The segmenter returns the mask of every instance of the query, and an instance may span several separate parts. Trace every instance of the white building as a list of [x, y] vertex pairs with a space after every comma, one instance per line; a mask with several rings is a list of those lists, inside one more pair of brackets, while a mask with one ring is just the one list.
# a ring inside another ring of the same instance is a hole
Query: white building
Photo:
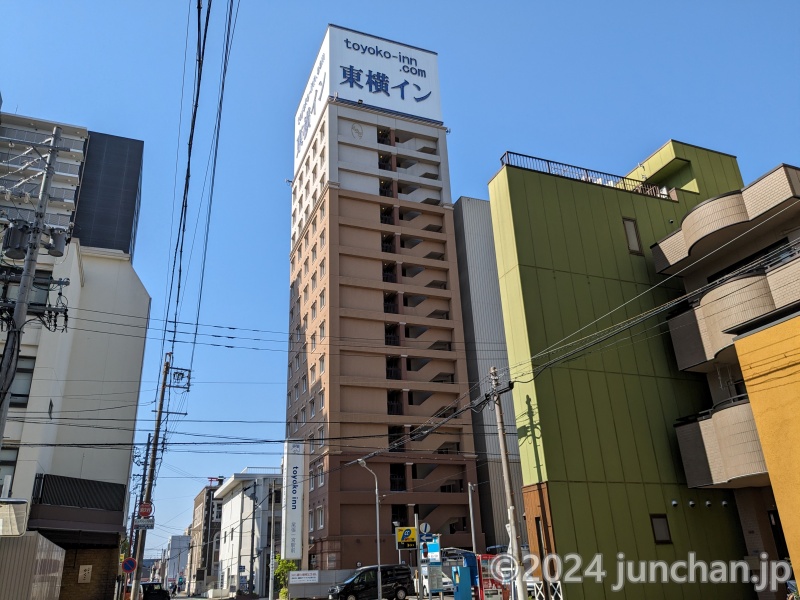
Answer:
[[[8, 423], [3, 433], [0, 476], [11, 475], [11, 496], [31, 500], [29, 526], [67, 551], [62, 596], [78, 581], [78, 569], [91, 565], [95, 576], [80, 591], [85, 595], [113, 597], [120, 542], [125, 533], [129, 479], [150, 297], [132, 266], [139, 207], [143, 142], [89, 131], [84, 127], [62, 125], [62, 136], [46, 219], [47, 225], [64, 226], [74, 223], [73, 237], [63, 256], [55, 257], [40, 253], [29, 321], [24, 330], [17, 374], [13, 384]], [[57, 123], [3, 112], [0, 116], [0, 221], [30, 218], [38, 198], [43, 161], [21, 141], [44, 143]], [[68, 305], [68, 327], [52, 331], [35, 317], [62, 300]], [[0, 305], [12, 307], [16, 283], [0, 291]], [[4, 258], [2, 272], [19, 273], [21, 263]], [[63, 290], [40, 283], [50, 278], [71, 280]], [[6, 197], [3, 188], [30, 194], [29, 198]]]
[[215, 493], [214, 498], [222, 502], [221, 538], [219, 560], [219, 587], [233, 593], [240, 590], [247, 591], [252, 577], [253, 589], [262, 596], [267, 596], [269, 583], [269, 560], [271, 547], [277, 555], [280, 549], [282, 476], [280, 467], [248, 467], [226, 479]]
[[170, 537], [165, 550], [164, 557], [166, 561], [166, 568], [164, 580], [168, 585], [179, 584], [180, 577], [185, 579], [187, 572], [188, 559], [191, 536], [187, 535], [176, 535]]

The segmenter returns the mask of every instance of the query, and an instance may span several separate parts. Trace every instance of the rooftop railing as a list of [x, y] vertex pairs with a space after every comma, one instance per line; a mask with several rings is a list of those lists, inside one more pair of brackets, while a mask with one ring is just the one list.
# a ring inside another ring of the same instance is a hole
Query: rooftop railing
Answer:
[[506, 152], [501, 158], [501, 164], [580, 181], [591, 184], [611, 187], [633, 193], [659, 198], [669, 199], [670, 197], [666, 188], [616, 175], [601, 172], [576, 166], [511, 152]]

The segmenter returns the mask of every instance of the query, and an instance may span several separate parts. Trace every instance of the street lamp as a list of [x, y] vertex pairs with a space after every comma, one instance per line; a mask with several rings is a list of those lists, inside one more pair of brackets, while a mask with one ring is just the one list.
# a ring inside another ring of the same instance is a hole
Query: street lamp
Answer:
[[[401, 550], [399, 546], [398, 545], [397, 551], [398, 549], [398, 564], [402, 564]], [[395, 538], [396, 536], [396, 529], [400, 526], [400, 522], [398, 521], [393, 521], [393, 525], [395, 528]]]
[[375, 480], [375, 494], [376, 516], [376, 536], [377, 558], [377, 600], [382, 600], [383, 595], [382, 590], [381, 562], [380, 545], [380, 524], [378, 479], [376, 474], [366, 464], [364, 459], [358, 459], [358, 464], [370, 472], [373, 476]]

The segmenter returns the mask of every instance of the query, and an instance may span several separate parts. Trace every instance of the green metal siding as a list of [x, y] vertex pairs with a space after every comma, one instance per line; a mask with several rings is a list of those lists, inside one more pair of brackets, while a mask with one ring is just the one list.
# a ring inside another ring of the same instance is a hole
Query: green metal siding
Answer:
[[[616, 574], [616, 554], [623, 551], [628, 559], [685, 559], [688, 551], [696, 551], [701, 559], [741, 559], [745, 553], [732, 493], [687, 489], [673, 425], [675, 419], [707, 408], [710, 404], [705, 378], [677, 371], [663, 316], [595, 346], [589, 355], [550, 369], [531, 381], [531, 357], [627, 301], [631, 303], [569, 340], [574, 340], [658, 306], [683, 291], [678, 280], [669, 281], [651, 293], [647, 288], [666, 279], [655, 272], [649, 246], [678, 227], [683, 214], [702, 200], [742, 186], [736, 158], [671, 141], [644, 163], [647, 173], [667, 172], [672, 181], [682, 181], [691, 188], [677, 192], [678, 202], [634, 194], [613, 188], [505, 166], [489, 185], [503, 310], [512, 376], [518, 382], [514, 390], [524, 485], [547, 481], [556, 547], [559, 555], [579, 551], [586, 565], [596, 552], [603, 552], [608, 576], [604, 584], [567, 584], [568, 598], [599, 598], [608, 596]], [[627, 586], [616, 598], [748, 598], [753, 596], [750, 586], [638, 586]], [[655, 545], [649, 514], [667, 513], [674, 544]], [[636, 218], [644, 256], [629, 253], [622, 218]], [[675, 173], [662, 170], [677, 158]], [[712, 509], [703, 506], [706, 499], [712, 500]], [[636, 170], [629, 177], [641, 179]]]

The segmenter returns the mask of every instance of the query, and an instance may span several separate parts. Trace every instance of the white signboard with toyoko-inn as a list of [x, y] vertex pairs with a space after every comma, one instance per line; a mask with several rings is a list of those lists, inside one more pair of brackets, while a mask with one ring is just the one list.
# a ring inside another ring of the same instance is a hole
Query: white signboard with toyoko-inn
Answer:
[[303, 158], [308, 142], [312, 139], [329, 97], [437, 122], [442, 121], [439, 88], [438, 55], [430, 51], [333, 25], [329, 25], [299, 105], [295, 119], [295, 173]]
[[284, 449], [283, 470], [282, 517], [281, 558], [288, 559], [303, 559], [303, 543], [305, 526], [304, 521], [304, 488], [306, 484], [305, 449], [305, 442], [297, 440], [286, 440]]

